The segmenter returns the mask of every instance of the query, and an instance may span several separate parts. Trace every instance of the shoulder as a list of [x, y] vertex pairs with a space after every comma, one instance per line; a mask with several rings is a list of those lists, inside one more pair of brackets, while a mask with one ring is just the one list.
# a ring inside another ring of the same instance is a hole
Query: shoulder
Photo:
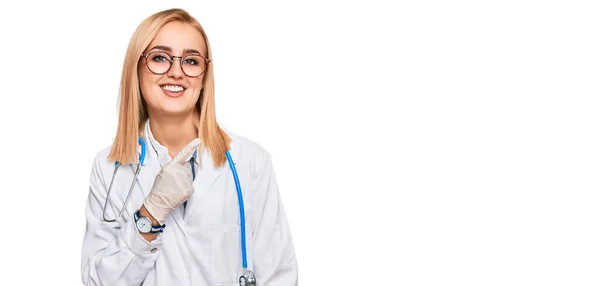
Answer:
[[247, 137], [234, 133], [235, 132], [226, 131], [232, 140], [232, 150], [237, 156], [236, 164], [240, 162], [249, 164], [254, 171], [259, 171], [263, 170], [271, 164], [271, 154], [264, 146], [257, 142]]
[[108, 156], [111, 150], [111, 145], [96, 152], [92, 162], [90, 171], [91, 171], [90, 177], [92, 185], [94, 185], [97, 187], [102, 186], [106, 187], [105, 183], [107, 176], [111, 171], [114, 164], [109, 161]]
[[96, 175], [97, 177], [101, 178], [105, 177], [107, 173], [111, 173], [114, 168], [116, 162], [109, 160], [109, 155], [112, 149], [112, 145], [104, 148], [96, 152], [94, 159], [93, 157], [92, 171], [92, 175]]
[[232, 148], [236, 151], [240, 153], [240, 155], [249, 155], [255, 158], [270, 158], [270, 154], [266, 148], [257, 142], [249, 138], [235, 133], [230, 131], [225, 132], [229, 135], [232, 140]]
[[110, 151], [111, 153], [112, 146], [113, 145], [109, 146], [108, 146], [102, 149], [97, 152], [94, 159], [94, 163], [95, 165], [99, 164], [101, 165], [110, 164], [114, 164], [114, 162], [111, 163], [108, 158]]

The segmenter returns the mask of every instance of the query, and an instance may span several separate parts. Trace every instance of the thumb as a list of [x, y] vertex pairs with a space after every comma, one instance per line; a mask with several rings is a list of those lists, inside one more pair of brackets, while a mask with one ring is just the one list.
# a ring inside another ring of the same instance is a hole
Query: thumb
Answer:
[[196, 138], [193, 140], [176, 155], [167, 165], [177, 164], [181, 164], [185, 163], [187, 158], [191, 156], [198, 147], [202, 141], [198, 138]]

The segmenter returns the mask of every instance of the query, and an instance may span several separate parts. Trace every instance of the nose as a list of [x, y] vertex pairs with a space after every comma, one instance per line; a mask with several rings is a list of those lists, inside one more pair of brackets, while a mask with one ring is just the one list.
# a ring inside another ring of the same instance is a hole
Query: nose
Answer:
[[173, 62], [171, 67], [167, 74], [169, 78], [182, 78], [184, 74], [182, 69], [181, 62], [181, 58], [179, 57], [173, 57]]

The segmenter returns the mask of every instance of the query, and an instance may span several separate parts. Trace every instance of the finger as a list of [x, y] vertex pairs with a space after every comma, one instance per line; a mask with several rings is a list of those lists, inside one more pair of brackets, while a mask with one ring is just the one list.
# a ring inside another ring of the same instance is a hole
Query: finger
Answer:
[[176, 155], [169, 163], [170, 164], [181, 164], [185, 163], [187, 158], [191, 156], [196, 150], [200, 144], [201, 142], [199, 138], [196, 138], [193, 140]]

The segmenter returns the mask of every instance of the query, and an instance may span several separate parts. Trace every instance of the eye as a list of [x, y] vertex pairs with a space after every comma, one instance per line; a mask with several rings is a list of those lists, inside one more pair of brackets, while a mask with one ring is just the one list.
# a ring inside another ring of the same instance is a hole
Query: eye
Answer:
[[188, 57], [184, 58], [184, 62], [183, 60], [184, 65], [190, 65], [194, 66], [199, 64], [199, 57], [193, 56]]
[[168, 54], [164, 52], [151, 52], [148, 57], [149, 61], [157, 63], [169, 63], [171, 60], [171, 56]]
[[151, 59], [152, 61], [157, 62], [168, 62], [168, 58], [165, 56], [161, 54], [156, 54], [158, 55], [153, 55]]

